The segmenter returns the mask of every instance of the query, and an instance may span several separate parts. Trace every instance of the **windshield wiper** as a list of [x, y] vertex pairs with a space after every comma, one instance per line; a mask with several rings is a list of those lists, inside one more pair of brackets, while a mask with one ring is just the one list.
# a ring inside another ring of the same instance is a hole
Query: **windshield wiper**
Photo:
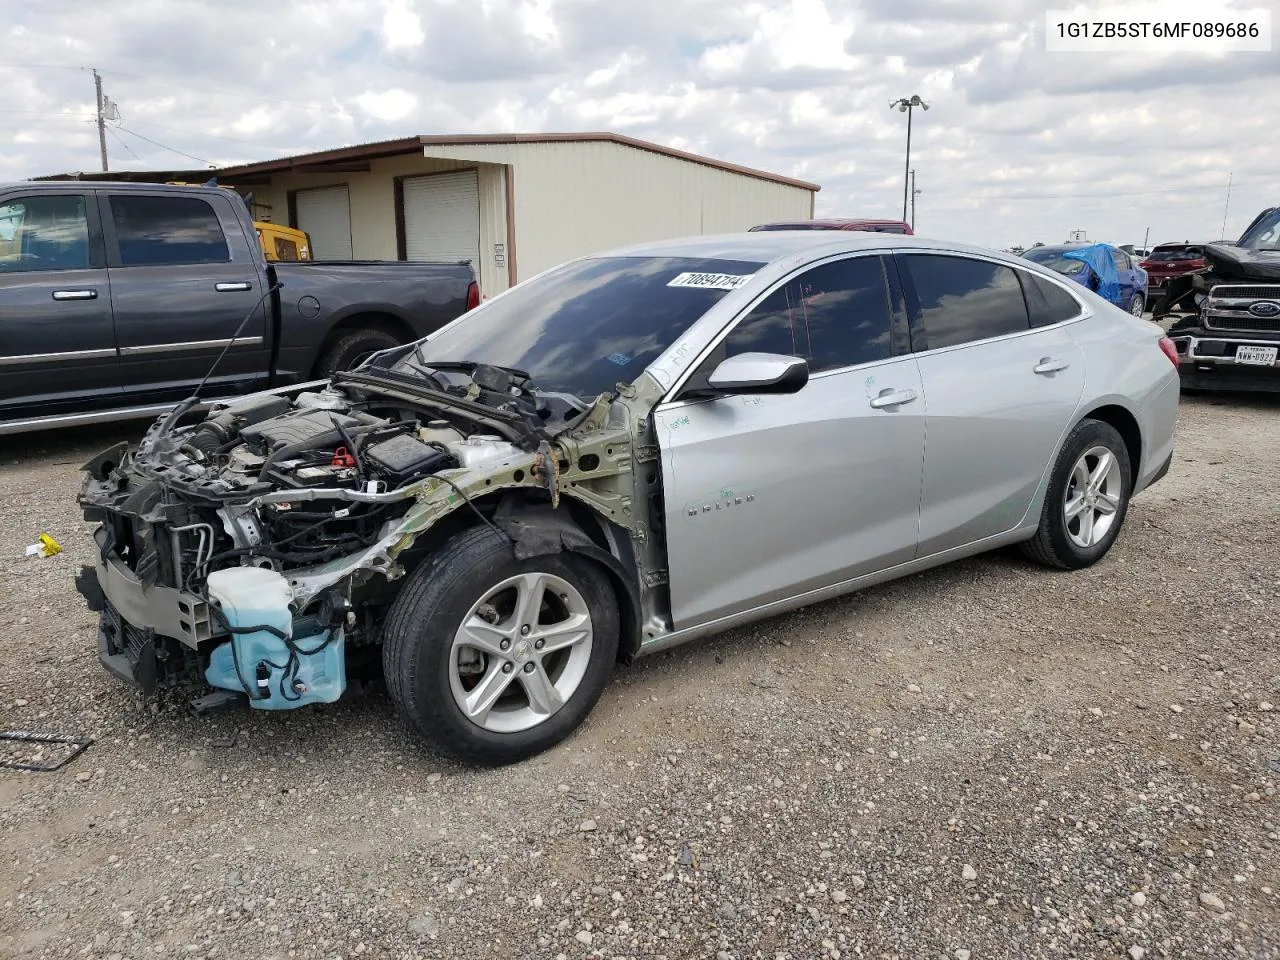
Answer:
[[414, 352], [420, 362], [433, 370], [446, 371], [455, 371], [469, 373], [473, 372], [479, 367], [486, 366], [505, 371], [515, 377], [527, 381], [532, 379], [531, 374], [518, 368], [485, 362], [467, 361], [433, 361], [423, 357], [421, 350], [422, 345]]

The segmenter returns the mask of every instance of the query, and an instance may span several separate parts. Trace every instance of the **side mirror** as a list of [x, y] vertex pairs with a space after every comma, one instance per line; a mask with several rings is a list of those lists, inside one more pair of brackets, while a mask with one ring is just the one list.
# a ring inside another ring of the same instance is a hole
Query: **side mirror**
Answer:
[[794, 394], [806, 385], [809, 375], [807, 362], [801, 358], [768, 353], [753, 352], [735, 355], [722, 361], [708, 377], [708, 387], [717, 392], [727, 394]]

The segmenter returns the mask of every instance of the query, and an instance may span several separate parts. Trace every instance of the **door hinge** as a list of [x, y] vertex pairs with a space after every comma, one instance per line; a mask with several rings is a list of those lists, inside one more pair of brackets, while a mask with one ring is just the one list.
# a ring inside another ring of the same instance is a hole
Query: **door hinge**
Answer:
[[653, 587], [667, 584], [669, 582], [668, 571], [665, 569], [655, 569], [644, 573], [643, 578], [646, 586]]

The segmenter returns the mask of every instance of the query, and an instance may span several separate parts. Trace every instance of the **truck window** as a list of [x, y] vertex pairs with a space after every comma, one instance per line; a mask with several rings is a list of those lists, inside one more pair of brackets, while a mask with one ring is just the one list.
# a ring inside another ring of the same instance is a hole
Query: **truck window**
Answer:
[[90, 265], [89, 236], [84, 195], [48, 195], [19, 198], [0, 205], [0, 272], [8, 273], [76, 269], [87, 269]]
[[226, 262], [230, 260], [228, 244], [213, 207], [206, 201], [197, 197], [112, 195], [109, 200], [117, 237], [122, 265], [192, 264]]

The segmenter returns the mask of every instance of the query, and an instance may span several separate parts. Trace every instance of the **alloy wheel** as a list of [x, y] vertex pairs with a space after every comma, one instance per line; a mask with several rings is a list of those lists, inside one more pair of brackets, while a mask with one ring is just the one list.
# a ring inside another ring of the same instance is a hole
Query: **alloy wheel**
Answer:
[[581, 684], [591, 659], [593, 636], [591, 613], [584, 598], [570, 582], [549, 573], [527, 572], [505, 579], [490, 589], [471, 607], [455, 634], [450, 654], [449, 682], [457, 706], [471, 722], [492, 733], [512, 733], [526, 730], [547, 720], [571, 698]]
[[1114, 525], [1121, 502], [1123, 475], [1114, 453], [1105, 446], [1094, 446], [1084, 452], [1074, 465], [1064, 493], [1063, 509], [1068, 537], [1078, 547], [1088, 549], [1103, 540]]

